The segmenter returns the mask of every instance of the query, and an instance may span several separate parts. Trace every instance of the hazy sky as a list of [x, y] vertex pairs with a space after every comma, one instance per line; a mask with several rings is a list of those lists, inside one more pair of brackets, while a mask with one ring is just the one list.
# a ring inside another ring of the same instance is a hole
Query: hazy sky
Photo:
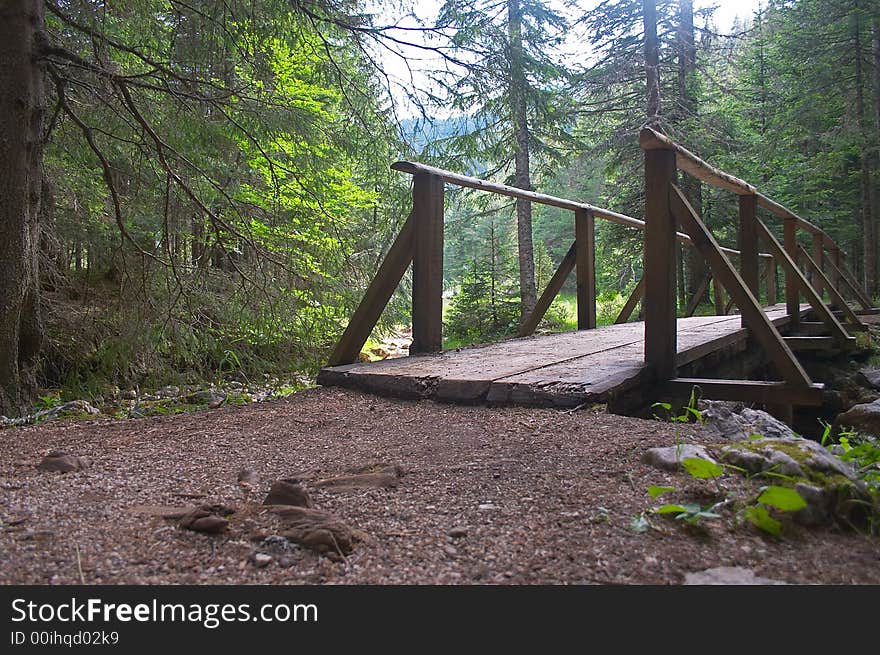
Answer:
[[[409, 91], [416, 89], [421, 90], [430, 85], [429, 80], [419, 72], [419, 68], [429, 69], [436, 66], [439, 60], [425, 51], [417, 48], [394, 46], [400, 52], [396, 54], [388, 49], [383, 49], [376, 53], [391, 81], [397, 110], [401, 117], [418, 114], [406, 98], [405, 89]], [[694, 0], [695, 9], [707, 7], [716, 7], [713, 18], [714, 27], [721, 33], [730, 32], [735, 20], [751, 17], [760, 4], [767, 0]], [[443, 4], [442, 0], [417, 0], [416, 15], [426, 24], [430, 24], [436, 15], [439, 7]], [[403, 27], [417, 25], [411, 18], [402, 17], [402, 12], [390, 9], [384, 1], [381, 6], [382, 22]], [[600, 0], [574, 0], [575, 9], [579, 14], [596, 6]], [[410, 41], [417, 40], [418, 32], [393, 32], [393, 36]], [[549, 0], [550, 6], [560, 10], [567, 3], [571, 8], [571, 2], [560, 0]], [[441, 115], [446, 112], [434, 110], [434, 115]], [[572, 46], [575, 51], [582, 46], [578, 43]], [[565, 13], [571, 15], [571, 9]], [[406, 60], [400, 54], [405, 56]]]

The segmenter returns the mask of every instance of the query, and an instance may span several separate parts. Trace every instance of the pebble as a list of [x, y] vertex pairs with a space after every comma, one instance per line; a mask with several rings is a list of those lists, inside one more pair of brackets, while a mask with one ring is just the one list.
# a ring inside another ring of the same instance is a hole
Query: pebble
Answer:
[[443, 546], [443, 550], [446, 555], [451, 558], [454, 558], [458, 556], [458, 550], [453, 546], [447, 544]]
[[478, 509], [482, 511], [489, 511], [497, 509], [497, 506], [491, 503], [490, 503], [479, 504]]
[[468, 533], [468, 528], [464, 526], [456, 526], [448, 531], [448, 536], [449, 536], [455, 539], [462, 538], [466, 537]]
[[274, 558], [268, 554], [262, 553], [257, 553], [253, 556], [252, 561], [256, 568], [264, 568], [272, 562]]

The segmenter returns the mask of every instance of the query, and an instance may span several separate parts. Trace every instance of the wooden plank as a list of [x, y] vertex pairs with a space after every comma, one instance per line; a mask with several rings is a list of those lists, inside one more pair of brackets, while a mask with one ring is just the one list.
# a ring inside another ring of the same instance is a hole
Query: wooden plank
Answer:
[[645, 282], [644, 274], [637, 283], [630, 296], [615, 321], [615, 324], [623, 324], [627, 322], [632, 314], [636, 306], [642, 298], [644, 294]]
[[696, 291], [690, 300], [685, 312], [685, 317], [692, 317], [700, 302], [707, 290], [712, 276], [707, 271]]
[[741, 277], [756, 299], [760, 299], [759, 274], [758, 241], [757, 228], [755, 224], [757, 207], [757, 200], [755, 194], [739, 195], [739, 233], [740, 265]]
[[576, 209], [575, 215], [577, 290], [577, 311], [578, 329], [593, 329], [597, 326], [596, 303], [595, 246], [595, 220], [593, 214], [589, 211]]
[[698, 387], [703, 398], [772, 404], [787, 403], [808, 406], [818, 406], [822, 405], [824, 385], [811, 383], [808, 387], [793, 386], [783, 382], [775, 382], [744, 380], [732, 380], [697, 378], [674, 378], [662, 386], [669, 393], [682, 396], [689, 396], [694, 387]]
[[676, 223], [670, 207], [669, 187], [675, 179], [675, 153], [670, 150], [647, 150], [645, 154], [645, 210], [646, 222], [644, 240], [644, 277], [646, 281], [643, 303], [645, 326], [645, 361], [654, 377], [660, 380], [675, 377], [677, 299], [676, 294]]
[[[644, 382], [643, 342], [638, 342], [583, 357], [538, 368], [512, 376], [495, 380], [490, 387], [488, 401], [500, 404], [510, 403], [545, 406], [575, 406], [587, 402], [606, 402]], [[679, 366], [685, 366], [707, 355], [726, 349], [734, 350], [745, 345], [749, 335], [748, 330], [741, 328], [739, 317], [695, 317], [678, 320], [679, 330], [677, 362]], [[783, 307], [768, 308], [768, 315], [776, 326], [784, 326], [789, 320]], [[635, 329], [643, 323], [627, 324]]]
[[[829, 333], [843, 343], [852, 339], [837, 319], [818, 295], [813, 287], [809, 284], [791, 256], [779, 243], [774, 236], [762, 221], [757, 221], [759, 233], [768, 247], [782, 265], [786, 272], [787, 286], [789, 280], [804, 293], [806, 299], [818, 316], [828, 327]], [[790, 313], [792, 312], [792, 304], [786, 299], [786, 305]], [[795, 328], [800, 319], [799, 315], [797, 319], [792, 321], [792, 327]], [[794, 308], [794, 313], [799, 313], [799, 305]], [[794, 252], [799, 252], [796, 246]]]
[[800, 321], [797, 326], [797, 335], [810, 336], [830, 336], [828, 333], [828, 329], [825, 323], [820, 321]]
[[556, 297], [576, 264], [576, 243], [573, 243], [567, 252], [530, 315], [525, 319], [519, 329], [518, 336], [523, 337], [534, 333], [553, 301]]
[[413, 259], [414, 245], [414, 219], [411, 213], [382, 262], [376, 275], [371, 282], [362, 300], [336, 345], [328, 363], [329, 367], [356, 362], [363, 346], [376, 324], [381, 314]]
[[[710, 266], [713, 276], [721, 280], [728, 292], [734, 299], [756, 340], [764, 349], [773, 365], [785, 381], [791, 385], [805, 387], [811, 384], [811, 380], [784, 341], [757, 301], [724, 254], [720, 252], [717, 242], [690, 206], [685, 196], [677, 186], [671, 185], [670, 199], [672, 211], [682, 227], [687, 232]], [[799, 307], [794, 311], [799, 314]]]
[[844, 299], [826, 276], [817, 262], [809, 255], [805, 249], [801, 245], [801, 251], [803, 259], [812, 272], [815, 280], [822, 286], [816, 288], [824, 288], [828, 291], [832, 304], [836, 305], [839, 309], [848, 323], [854, 325], [863, 325]]
[[792, 350], [797, 352], [808, 351], [840, 351], [840, 345], [834, 337], [830, 336], [785, 336], [784, 339], [786, 343]]
[[442, 351], [443, 229], [444, 182], [440, 177], [428, 174], [416, 174], [414, 178], [413, 196], [414, 208], [414, 243], [412, 309], [413, 337], [410, 354], [437, 352]]

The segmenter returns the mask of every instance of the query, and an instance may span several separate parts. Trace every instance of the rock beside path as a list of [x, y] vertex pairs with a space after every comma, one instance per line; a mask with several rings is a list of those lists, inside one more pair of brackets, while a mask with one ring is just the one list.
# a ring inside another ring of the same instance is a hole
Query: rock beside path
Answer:
[[203, 505], [193, 509], [182, 517], [179, 524], [183, 529], [211, 534], [219, 534], [228, 530], [229, 522], [225, 517], [235, 512], [230, 508], [223, 505]]
[[40, 470], [44, 471], [65, 473], [79, 471], [83, 470], [89, 466], [88, 459], [74, 455], [61, 451], [52, 451], [44, 457], [37, 467]]
[[687, 444], [681, 444], [676, 446], [662, 447], [652, 448], [646, 451], [642, 457], [642, 461], [647, 464], [663, 470], [672, 471], [677, 471], [683, 469], [681, 461], [694, 458], [707, 460], [713, 463], [717, 463], [714, 458], [710, 455], [706, 447], [701, 445]]
[[275, 508], [274, 511], [289, 529], [282, 535], [295, 543], [323, 554], [345, 556], [351, 553], [356, 543], [366, 539], [366, 533], [353, 529], [335, 516], [327, 512], [309, 508], [288, 506]]
[[880, 436], [880, 398], [872, 402], [855, 405], [845, 412], [839, 415], [835, 422], [835, 427], [838, 431], [841, 428], [849, 428], [861, 433], [876, 436]]
[[739, 403], [720, 401], [705, 401], [701, 412], [706, 430], [718, 438], [730, 441], [739, 441], [748, 439], [754, 435], [760, 435], [767, 438], [786, 439], [796, 438], [795, 434], [791, 428], [766, 412], [746, 407]]
[[306, 489], [300, 485], [298, 479], [284, 479], [274, 482], [262, 505], [279, 505], [300, 507], [304, 507], [308, 508], [313, 506], [311, 498]]
[[312, 487], [340, 491], [354, 490], [368, 488], [396, 488], [404, 474], [403, 468], [395, 464], [370, 464], [353, 470], [350, 474], [315, 481], [311, 483]]
[[787, 585], [787, 582], [757, 576], [753, 570], [741, 567], [718, 567], [696, 572], [686, 573], [684, 583], [686, 585]]

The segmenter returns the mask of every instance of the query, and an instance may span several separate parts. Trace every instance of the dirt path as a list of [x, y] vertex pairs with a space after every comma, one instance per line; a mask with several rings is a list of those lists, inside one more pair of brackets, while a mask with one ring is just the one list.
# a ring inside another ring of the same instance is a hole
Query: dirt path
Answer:
[[[563, 411], [473, 407], [387, 400], [343, 390], [315, 389], [278, 401], [171, 417], [116, 421], [65, 422], [3, 430], [0, 460], [0, 583], [399, 583], [681, 583], [686, 572], [721, 566], [747, 566], [762, 576], [794, 583], [880, 583], [880, 540], [834, 529], [798, 529], [781, 541], [766, 538], [735, 522], [732, 510], [701, 534], [690, 533], [677, 521], [651, 517], [654, 528], [641, 535], [630, 529], [633, 517], [651, 506], [646, 486], [668, 484], [694, 492], [711, 490], [707, 484], [646, 467], [639, 458], [646, 448], [673, 444], [675, 426], [585, 410], [570, 414]], [[260, 546], [251, 537], [268, 529], [255, 509], [273, 480], [299, 476], [308, 482], [374, 462], [400, 464], [407, 472], [397, 488], [344, 491], [310, 488], [315, 504], [371, 536], [344, 561], [334, 561], [301, 549]], [[131, 511], [137, 505], [182, 505], [218, 501], [236, 508], [227, 534], [210, 536], [179, 529], [173, 521]], [[64, 474], [39, 472], [35, 465], [51, 449], [62, 449], [93, 461], [87, 471]], [[242, 468], [254, 469], [262, 479], [253, 492], [237, 483]], [[272, 555], [272, 562], [260, 569], [247, 561], [256, 549]], [[690, 442], [707, 442], [697, 428], [685, 426], [682, 431]], [[726, 475], [723, 484], [731, 490], [748, 483]]]

